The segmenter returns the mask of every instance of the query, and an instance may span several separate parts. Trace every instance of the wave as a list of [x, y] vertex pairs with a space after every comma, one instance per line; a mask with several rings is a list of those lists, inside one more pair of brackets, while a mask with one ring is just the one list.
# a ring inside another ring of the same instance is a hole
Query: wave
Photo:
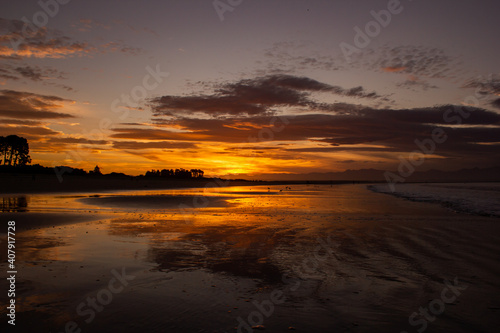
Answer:
[[393, 192], [387, 184], [369, 185], [367, 188], [375, 192], [388, 194], [414, 201], [436, 203], [458, 212], [462, 212], [477, 215], [496, 217], [500, 217], [500, 183], [421, 183], [417, 184], [396, 184]]

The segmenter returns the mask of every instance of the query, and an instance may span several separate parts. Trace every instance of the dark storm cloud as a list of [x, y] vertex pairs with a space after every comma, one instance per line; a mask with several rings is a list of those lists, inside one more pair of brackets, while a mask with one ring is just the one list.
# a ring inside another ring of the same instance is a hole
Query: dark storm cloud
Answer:
[[18, 126], [14, 127], [8, 126], [0, 126], [0, 132], [3, 135], [8, 135], [13, 134], [20, 135], [29, 139], [39, 139], [37, 138], [53, 135], [58, 135], [62, 133], [55, 131], [48, 128], [39, 126], [35, 127], [29, 126]]
[[324, 83], [305, 77], [300, 77], [289, 75], [278, 74], [268, 76], [241, 80], [235, 83], [228, 83], [218, 86], [212, 95], [179, 96], [164, 96], [155, 98], [150, 101], [155, 116], [178, 116], [191, 113], [202, 113], [213, 116], [228, 115], [256, 115], [272, 112], [274, 107], [286, 106], [308, 108], [312, 105], [316, 105], [315, 101], [311, 100], [309, 96], [311, 92], [324, 92], [344, 96], [371, 99], [381, 97], [374, 92], [367, 92], [361, 86], [348, 89]]
[[305, 77], [300, 77], [289, 75], [273, 75], [267, 77], [250, 80], [243, 80], [235, 84], [228, 85], [228, 87], [233, 88], [229, 90], [237, 90], [242, 84], [245, 86], [257, 86], [262, 87], [273, 86], [278, 86], [295, 90], [318, 91], [330, 91], [333, 89], [340, 89], [339, 93], [342, 92], [342, 89], [338, 87], [333, 87], [327, 84], [319, 82], [315, 80]]
[[358, 108], [348, 113], [328, 113], [306, 114], [277, 118], [270, 115], [238, 116], [205, 119], [189, 118], [157, 119], [157, 124], [182, 128], [185, 132], [174, 132], [157, 128], [140, 128], [134, 127], [113, 129], [114, 133], [110, 137], [131, 140], [148, 140], [155, 141], [170, 140], [189, 141], [199, 143], [206, 142], [237, 143], [259, 151], [264, 151], [262, 147], [256, 146], [251, 142], [262, 142], [278, 141], [299, 142], [308, 141], [319, 146], [307, 148], [284, 147], [277, 151], [286, 151], [290, 153], [353, 152], [368, 152], [372, 155], [387, 158], [389, 153], [407, 153], [419, 149], [414, 140], [430, 140], [434, 129], [441, 128], [447, 136], [445, 142], [438, 144], [437, 154], [446, 158], [456, 158], [472, 160], [477, 157], [485, 161], [493, 161], [500, 157], [500, 146], [496, 144], [500, 137], [500, 115], [494, 112], [478, 108], [459, 106], [445, 105], [426, 108], [404, 109], [390, 109]]
[[[250, 135], [255, 135], [262, 129], [284, 126], [284, 130], [274, 132], [273, 140], [307, 140], [311, 138], [320, 138], [332, 145], [342, 144], [365, 143], [377, 141], [386, 141], [398, 137], [414, 137], [427, 132], [434, 127], [440, 125], [447, 126], [456, 124], [458, 119], [462, 119], [464, 124], [477, 126], [500, 125], [500, 115], [490, 111], [474, 108], [466, 108], [459, 106], [440, 106], [429, 108], [407, 109], [382, 109], [364, 108], [349, 114], [311, 114], [277, 118], [267, 115], [259, 115], [251, 117], [235, 117], [220, 119], [179, 118], [164, 120], [157, 120], [157, 125], [174, 125], [188, 132], [173, 132], [156, 128], [117, 128], [112, 136], [116, 138], [127, 138], [157, 140], [176, 140], [197, 141], [201, 139], [212, 141], [231, 142], [245, 142]], [[468, 118], [460, 118], [459, 112], [463, 112]], [[466, 129], [453, 129], [459, 132]], [[285, 120], [288, 124], [284, 125]]]
[[44, 95], [27, 92], [14, 91], [10, 90], [0, 90], [0, 117], [16, 119], [40, 119], [71, 118], [75, 116], [67, 113], [53, 111], [62, 108], [62, 103], [72, 101], [56, 96]]
[[252, 87], [258, 90], [264, 90], [271, 87], [278, 87], [298, 92], [329, 92], [334, 94], [352, 97], [367, 98], [376, 98], [381, 97], [374, 92], [366, 92], [363, 87], [360, 86], [348, 89], [345, 89], [339, 86], [326, 84], [307, 77], [301, 77], [282, 74], [278, 74], [252, 79], [242, 80], [234, 84], [228, 84], [228, 93], [238, 93], [238, 90], [247, 87]]
[[495, 100], [491, 102], [491, 105], [495, 107], [500, 109], [500, 98], [499, 98], [495, 99]]
[[200, 112], [213, 115], [230, 114], [236, 115], [242, 113], [251, 115], [266, 112], [266, 107], [261, 105], [246, 103], [242, 100], [231, 96], [215, 96], [165, 96], [152, 100], [153, 105], [152, 106], [155, 116], [162, 115], [177, 115], [180, 113]]

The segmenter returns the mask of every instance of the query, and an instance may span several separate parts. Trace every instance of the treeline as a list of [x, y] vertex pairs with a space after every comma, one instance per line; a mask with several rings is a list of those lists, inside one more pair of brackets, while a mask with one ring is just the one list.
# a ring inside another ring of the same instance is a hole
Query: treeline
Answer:
[[0, 173], [7, 173], [32, 174], [61, 174], [73, 176], [90, 176], [113, 177], [141, 178], [142, 177], [157, 177], [177, 179], [181, 178], [182, 179], [203, 178], [204, 174], [204, 171], [199, 169], [194, 169], [188, 170], [180, 168], [181, 169], [175, 169], [151, 170], [142, 175], [136, 176], [130, 176], [123, 173], [113, 172], [106, 174], [102, 174], [100, 169], [97, 165], [93, 170], [86, 171], [83, 169], [66, 166], [46, 167], [39, 164], [33, 165], [0, 165]]
[[23, 166], [27, 164], [31, 163], [31, 158], [29, 154], [29, 145], [27, 139], [16, 135], [10, 135], [6, 137], [0, 135], [0, 155], [1, 153], [0, 165], [13, 166]]
[[31, 174], [54, 174], [56, 170], [60, 170], [64, 169], [66, 174], [79, 175], [86, 175], [88, 174], [84, 169], [74, 168], [66, 166], [48, 167], [43, 166], [39, 164], [35, 164], [33, 165], [16, 165], [18, 166], [10, 165], [0, 165], [0, 172], [8, 173]]
[[[31, 163], [31, 158], [29, 154], [29, 145], [27, 139], [16, 135], [10, 135], [5, 137], [0, 136], [0, 172], [9, 173], [21, 173], [44, 174], [54, 173], [59, 174], [65, 174], [79, 176], [84, 176], [89, 175], [94, 176], [109, 176], [132, 177], [122, 173], [112, 172], [106, 175], [103, 175], [99, 167], [96, 165], [93, 171], [86, 171], [82, 169], [65, 166], [57, 166], [53, 168], [42, 166], [38, 164], [34, 165], [27, 165]], [[146, 174], [138, 177], [154, 177], [186, 179], [195, 178], [204, 178], [204, 171], [199, 169], [181, 169], [168, 169], [147, 171]]]
[[186, 170], [186, 169], [181, 168], [179, 169], [169, 169], [157, 170], [153, 170], [146, 172], [145, 177], [153, 177], [174, 178], [181, 178], [185, 179], [192, 178], [203, 178], [204, 172], [203, 170], [197, 169]]

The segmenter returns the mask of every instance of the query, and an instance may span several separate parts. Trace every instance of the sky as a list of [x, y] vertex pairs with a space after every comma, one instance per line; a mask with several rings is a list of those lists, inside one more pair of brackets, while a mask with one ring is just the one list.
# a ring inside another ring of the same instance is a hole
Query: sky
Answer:
[[0, 26], [0, 136], [14, 134], [27, 138], [33, 162], [48, 166], [66, 165], [91, 170], [98, 164], [104, 173], [117, 172], [138, 175], [152, 169], [201, 168], [207, 176], [226, 176], [255, 179], [262, 175], [281, 177], [292, 174], [323, 173], [362, 169], [396, 170], [406, 160], [422, 171], [497, 166], [500, 159], [500, 47], [498, 39], [500, 3], [496, 1], [409, 0], [371, 1], [218, 0], [166, 1], [23, 0], [14, 2], [1, 1]]

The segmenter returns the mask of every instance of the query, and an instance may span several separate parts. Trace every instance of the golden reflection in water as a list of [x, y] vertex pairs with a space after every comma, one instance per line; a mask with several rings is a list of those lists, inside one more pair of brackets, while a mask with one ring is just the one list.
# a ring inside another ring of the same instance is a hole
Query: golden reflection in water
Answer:
[[[297, 241], [307, 243], [330, 224], [339, 218], [330, 214], [333, 208], [330, 194], [321, 188], [298, 191], [289, 190], [280, 192], [278, 187], [268, 192], [266, 187], [239, 187], [226, 189], [211, 189], [205, 192], [183, 191], [176, 191], [175, 195], [188, 195], [231, 196], [227, 200], [231, 205], [224, 207], [210, 207], [209, 203], [203, 208], [183, 209], [179, 212], [174, 211], [154, 212], [130, 212], [121, 218], [113, 219], [110, 224], [109, 235], [145, 239], [150, 247], [147, 258], [158, 264], [158, 268], [165, 271], [202, 268], [214, 271], [250, 277], [266, 276], [273, 280], [278, 279], [280, 270], [271, 260], [277, 253], [279, 245], [281, 251], [285, 249], [279, 256], [286, 256], [286, 248], [292, 248], [297, 245]], [[312, 200], [309, 196], [319, 198], [311, 208]]]
[[17, 238], [16, 242], [19, 249], [23, 251], [18, 251], [17, 260], [30, 264], [38, 261], [61, 260], [60, 251], [66, 243], [62, 237], [55, 237], [47, 234], [50, 229], [46, 229], [42, 230], [36, 230], [24, 232], [21, 236]]
[[[366, 244], [385, 240], [382, 233], [375, 237], [370, 234], [371, 221], [377, 214], [380, 222], [390, 214], [412, 215], [412, 210], [406, 206], [399, 207], [390, 197], [369, 192], [360, 186], [297, 186], [288, 189], [282, 186], [256, 186], [224, 188], [153, 191], [116, 192], [67, 196], [31, 196], [30, 209], [42, 210], [45, 204], [54, 216], [59, 212], [62, 219], [71, 216], [67, 212], [85, 214], [104, 213], [109, 216], [98, 221], [58, 225], [21, 232], [17, 235], [18, 247], [17, 258], [22, 277], [20, 296], [25, 305], [22, 311], [35, 311], [32, 317], [53, 318], [49, 326], [55, 329], [74, 312], [75, 307], [89, 295], [95, 295], [110, 279], [110, 269], [125, 267], [138, 276], [133, 287], [124, 292], [132, 300], [152, 298], [154, 305], [147, 310], [155, 312], [157, 301], [163, 301], [172, 306], [172, 313], [178, 314], [177, 301], [168, 303], [168, 298], [177, 292], [192, 316], [194, 303], [201, 299], [201, 305], [212, 305], [215, 295], [220, 295], [222, 289], [212, 288], [210, 279], [216, 278], [230, 286], [229, 281], [235, 281], [236, 291], [230, 295], [245, 293], [239, 286], [261, 284], [273, 289], [279, 286], [285, 273], [294, 275], [293, 269], [318, 247], [318, 239], [332, 235], [339, 245], [340, 257], [348, 258], [339, 264], [335, 259], [317, 263], [316, 277], [310, 285], [311, 292], [316, 292], [322, 283], [329, 284], [325, 290], [336, 288], [339, 277], [355, 278], [366, 277], [366, 267], [372, 268], [374, 274], [385, 275], [370, 266], [370, 253], [378, 253], [383, 246], [372, 251]], [[192, 291], [198, 288], [200, 296], [192, 303], [182, 291], [189, 282]], [[155, 315], [162, 316], [165, 308], [161, 308]], [[302, 293], [309, 292], [305, 284]], [[5, 270], [5, 264], [0, 264], [0, 269]], [[112, 311], [101, 314], [106, 317]], [[205, 203], [197, 207], [196, 202]], [[117, 302], [112, 306], [125, 304]], [[127, 311], [126, 304], [121, 310]]]
[[[323, 332], [334, 326], [356, 331], [371, 327], [373, 320], [390, 323], [400, 321], [406, 323], [409, 313], [415, 309], [415, 300], [424, 304], [442, 291], [442, 279], [465, 274], [464, 269], [486, 283], [474, 285], [493, 286], [496, 276], [491, 269], [499, 261], [493, 256], [484, 256], [476, 244], [486, 244], [488, 248], [498, 244], [498, 224], [490, 220], [461, 216], [430, 205], [411, 202], [368, 191], [362, 186], [292, 186], [291, 191], [284, 186], [227, 188], [103, 193], [72, 196], [33, 196], [29, 207], [39, 209], [46, 203], [51, 215], [61, 202], [60, 216], [92, 215], [97, 211], [101, 221], [76, 223], [20, 232], [18, 236], [19, 293], [18, 299], [23, 305], [19, 310], [19, 318], [29, 318], [35, 328], [23, 331], [64, 331], [64, 320], [77, 320], [84, 331], [94, 332], [115, 331], [176, 331], [196, 321], [187, 331], [232, 331], [239, 316], [246, 317], [255, 310], [254, 301], [267, 300], [273, 290], [284, 291], [287, 301], [276, 308], [276, 315], [265, 319], [267, 331], [281, 331], [292, 325], [305, 332]], [[109, 271], [123, 268], [136, 277], [98, 316], [93, 325], [86, 326], [74, 310], [78, 304], [105, 289], [112, 276]], [[313, 262], [318, 244], [331, 238], [333, 242], [329, 256]], [[300, 282], [300, 288], [291, 291], [292, 283], [283, 283], [284, 275]], [[498, 295], [498, 287], [484, 289], [484, 294]], [[204, 206], [191, 205], [202, 195]], [[491, 232], [473, 233], [478, 225]], [[347, 318], [347, 322], [335, 326], [337, 318]], [[0, 270], [6, 271], [5, 259], [0, 265]], [[351, 324], [359, 320], [363, 323], [356, 328]], [[426, 281], [426, 291], [422, 294], [422, 281]], [[495, 304], [493, 296], [484, 304]], [[14, 213], [21, 217], [32, 213]], [[447, 323], [438, 329], [446, 331]]]
[[[231, 257], [231, 249], [246, 249], [250, 252], [259, 247], [267, 259], [276, 244], [292, 246], [291, 240], [309, 239], [330, 229], [342, 219], [344, 224], [349, 215], [358, 213], [383, 214], [393, 211], [395, 207], [384, 207], [379, 204], [373, 206], [366, 197], [356, 199], [361, 191], [352, 186], [304, 185], [290, 186], [252, 186], [200, 189], [182, 189], [158, 191], [137, 191], [70, 196], [35, 196], [31, 199], [37, 209], [43, 202], [52, 208], [62, 203], [62, 212], [70, 211], [85, 212], [104, 211], [115, 216], [105, 223], [82, 223], [64, 227], [49, 228], [27, 232], [19, 241], [21, 249], [18, 259], [28, 261], [50, 260], [67, 261], [86, 261], [90, 255], [100, 256], [116, 244], [116, 240], [111, 243], [109, 237], [124, 237], [135, 242], [148, 244], [153, 247], [183, 246], [201, 249], [211, 255], [224, 252], [221, 256]], [[155, 206], [144, 209], [131, 208], [127, 203], [121, 203], [122, 198], [132, 199], [140, 204], [143, 197], [149, 198], [154, 196], [160, 198]], [[187, 198], [179, 208], [162, 208], [162, 198], [168, 199], [171, 196]], [[211, 200], [218, 197], [228, 203], [223, 207], [211, 207]], [[100, 206], [101, 199], [113, 199], [113, 207]], [[80, 199], [93, 198], [92, 205]], [[225, 248], [223, 252], [215, 250], [214, 245]], [[94, 233], [95, 228], [106, 232]], [[255, 260], [261, 260], [260, 256]]]
[[[273, 186], [268, 190], [268, 186], [222, 188], [204, 190], [175, 190], [175, 196], [190, 196], [225, 197], [229, 205], [225, 207], [211, 207], [209, 199], [203, 207], [186, 208], [185, 203], [180, 211], [156, 209], [151, 211], [129, 212], [120, 218], [111, 221], [109, 231], [110, 235], [144, 239], [149, 245], [147, 259], [157, 264], [159, 269], [166, 271], [201, 268], [217, 272], [249, 277], [265, 276], [272, 280], [276, 279], [281, 271], [301, 253], [310, 252], [317, 242], [318, 235], [326, 235], [349, 225], [356, 225], [349, 216], [354, 216], [358, 219], [370, 220], [372, 216], [398, 212], [397, 206], [381, 204], [380, 200], [371, 200], [359, 187], [347, 186], [309, 186], [303, 185], [288, 189], [283, 186]], [[341, 232], [338, 239], [350, 241]], [[356, 227], [349, 232], [356, 234]], [[367, 217], [359, 217], [360, 213]]]
[[[277, 278], [280, 271], [300, 253], [305, 253], [315, 246], [318, 235], [325, 235], [352, 223], [349, 216], [361, 214], [386, 214], [396, 207], [384, 207], [378, 200], [374, 205], [370, 200], [370, 196], [358, 197], [362, 191], [354, 186], [297, 186], [290, 188], [282, 186], [255, 186], [222, 188], [124, 192], [71, 196], [41, 196], [31, 199], [36, 203], [46, 202], [50, 208], [64, 202], [63, 212], [70, 210], [85, 212], [105, 211], [112, 218], [99, 222], [91, 222], [27, 231], [19, 239], [20, 250], [17, 258], [28, 266], [38, 262], [47, 261], [75, 263], [115, 263], [125, 260], [143, 260], [155, 264], [159, 270], [205, 269], [242, 276]], [[176, 208], [164, 208], [163, 203], [168, 201], [168, 207], [172, 207], [172, 197], [182, 199], [183, 204]], [[220, 207], [211, 205], [212, 198], [219, 198], [228, 203]], [[39, 274], [38, 279], [50, 279], [52, 275]], [[149, 204], [147, 209], [135, 208], [144, 202]], [[137, 204], [134, 208], [129, 204], [131, 200]], [[204, 204], [196, 207], [196, 202]]]

